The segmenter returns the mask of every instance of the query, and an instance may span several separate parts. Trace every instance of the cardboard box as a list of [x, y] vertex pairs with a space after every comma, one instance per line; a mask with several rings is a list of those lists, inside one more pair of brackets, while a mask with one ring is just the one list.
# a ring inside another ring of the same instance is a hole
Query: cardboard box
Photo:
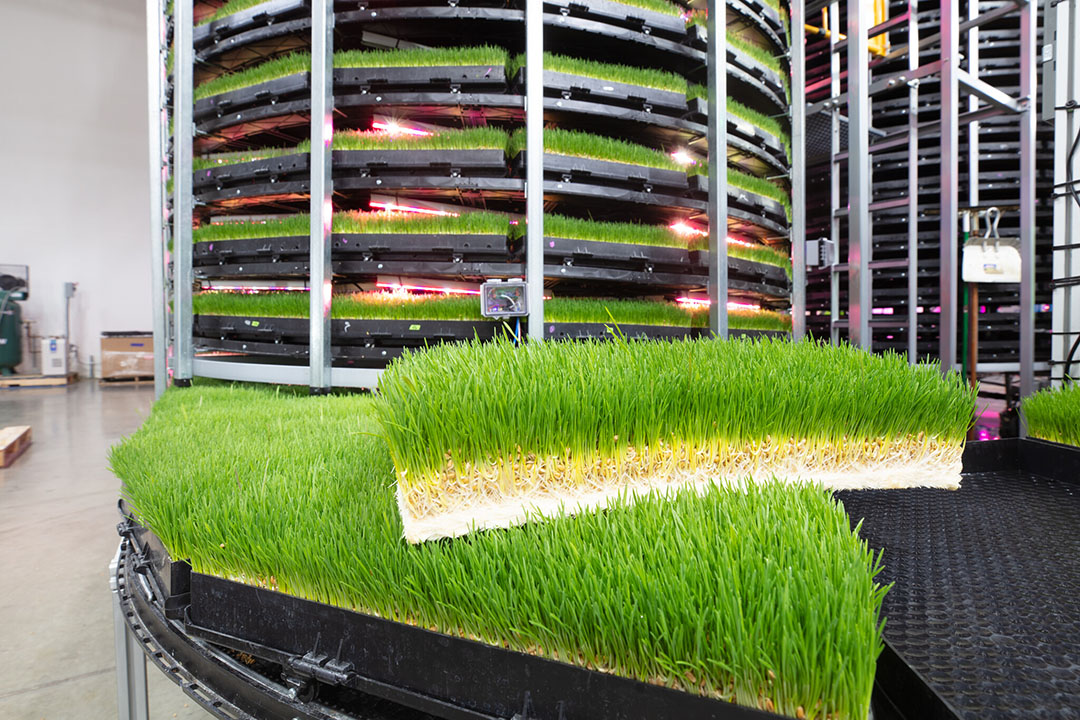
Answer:
[[154, 350], [152, 333], [103, 333], [101, 340], [101, 379], [153, 378], [154, 373]]

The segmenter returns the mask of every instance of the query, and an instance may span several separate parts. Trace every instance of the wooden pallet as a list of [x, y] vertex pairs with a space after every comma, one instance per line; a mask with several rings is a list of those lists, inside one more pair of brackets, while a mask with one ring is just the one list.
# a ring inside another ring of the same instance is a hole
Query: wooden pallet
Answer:
[[11, 426], [0, 429], [0, 468], [7, 468], [30, 446], [32, 439], [30, 426]]
[[77, 373], [70, 373], [67, 375], [52, 376], [40, 375], [16, 375], [6, 376], [0, 375], [0, 388], [52, 387], [63, 386], [73, 383], [78, 379]]
[[103, 387], [110, 386], [120, 386], [139, 385], [154, 382], [154, 376], [140, 376], [136, 377], [106, 378], [99, 379], [99, 385]]

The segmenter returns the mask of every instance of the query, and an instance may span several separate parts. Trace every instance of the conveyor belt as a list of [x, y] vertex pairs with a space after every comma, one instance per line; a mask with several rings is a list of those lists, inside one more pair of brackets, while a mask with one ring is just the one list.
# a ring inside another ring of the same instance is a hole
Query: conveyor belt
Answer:
[[[928, 489], [840, 492], [853, 524], [863, 520], [862, 533], [872, 548], [884, 550], [882, 582], [896, 583], [884, 599], [885, 637], [901, 656], [963, 718], [1080, 718], [1080, 519], [1080, 451], [1035, 441], [1000, 441], [970, 445], [964, 466], [986, 471], [965, 473], [960, 491]], [[1020, 447], [1018, 464], [1009, 463], [1009, 447]]]

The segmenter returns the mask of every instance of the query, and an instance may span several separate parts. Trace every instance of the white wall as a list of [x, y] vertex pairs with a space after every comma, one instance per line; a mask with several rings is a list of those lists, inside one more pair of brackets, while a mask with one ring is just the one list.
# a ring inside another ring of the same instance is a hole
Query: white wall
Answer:
[[102, 330], [151, 330], [145, 39], [143, 0], [0, 0], [0, 24], [4, 36], [0, 44], [0, 103], [0, 264], [28, 264], [31, 272], [31, 298], [23, 304], [23, 318], [35, 320], [37, 334], [63, 334], [63, 282], [79, 283], [71, 308], [71, 329], [84, 363], [92, 354], [99, 363]]

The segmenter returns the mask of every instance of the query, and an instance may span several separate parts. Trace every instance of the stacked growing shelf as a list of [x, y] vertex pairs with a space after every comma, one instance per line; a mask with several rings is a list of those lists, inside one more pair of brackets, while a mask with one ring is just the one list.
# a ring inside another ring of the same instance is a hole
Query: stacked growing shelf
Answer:
[[[905, 352], [911, 345], [906, 319], [914, 315], [914, 346], [919, 359], [938, 357], [940, 336], [940, 198], [941, 132], [933, 130], [921, 133], [917, 146], [918, 191], [915, 196], [917, 253], [915, 308], [909, 308], [908, 277], [909, 214], [906, 203], [873, 211], [872, 257], [881, 265], [872, 269], [873, 349]], [[1020, 119], [1014, 115], [1000, 115], [963, 128], [959, 138], [958, 190], [961, 210], [974, 207], [982, 214], [976, 234], [986, 233], [985, 210], [994, 205], [1002, 209], [1000, 236], [1017, 238], [1020, 230]], [[973, 51], [965, 34], [965, 68], [1008, 96], [1019, 94], [1021, 65], [1019, 18], [1008, 3], [983, 1], [970, 6], [976, 14], [1000, 12], [1000, 17], [979, 27]], [[1020, 355], [1020, 284], [980, 284], [978, 363], [988, 372], [1018, 372]], [[1040, 364], [1049, 359], [1051, 207], [1053, 176], [1050, 128], [1040, 125], [1036, 138], [1035, 173], [1036, 218], [1035, 355]], [[809, 181], [808, 238], [829, 237], [828, 118], [817, 116], [820, 142], [808, 144]], [[906, 141], [873, 154], [872, 201], [877, 202], [908, 197], [908, 153]], [[907, 127], [909, 111], [908, 83], [894, 80], [892, 88], [873, 97], [873, 125], [879, 137], [892, 136]], [[830, 278], [825, 267], [809, 273], [807, 285], [808, 326], [814, 335], [829, 338], [832, 328]], [[942, 24], [940, 1], [912, 2], [923, 47], [921, 62], [938, 61], [941, 52], [933, 41]], [[808, 48], [809, 87], [825, 81], [807, 95], [809, 104], [827, 99], [830, 69], [828, 41], [811, 39]], [[917, 121], [929, 125], [941, 117], [941, 78], [931, 73], [917, 80]], [[873, 59], [875, 77], [901, 76], [908, 67], [906, 54], [894, 53]], [[909, 33], [906, 22], [897, 24], [888, 32], [892, 48], [905, 48]], [[848, 282], [846, 273], [838, 273], [841, 315], [847, 306]], [[902, 18], [910, 3], [891, 2], [889, 18]], [[961, 321], [956, 331], [961, 358], [968, 339]], [[957, 293], [956, 307], [964, 308], [964, 295]], [[846, 261], [846, 244], [838, 253], [839, 262]], [[840, 188], [847, 188], [847, 173], [841, 173]], [[843, 325], [835, 334], [845, 338], [848, 329]], [[807, 21], [821, 25], [819, 14]], [[962, 112], [973, 109], [965, 98]], [[976, 69], [967, 54], [977, 57]], [[967, 17], [968, 3], [960, 11]]]
[[[311, 3], [299, 0], [235, 1], [222, 4], [196, 3], [194, 30], [191, 277], [196, 284], [191, 328], [200, 371], [265, 362], [301, 370], [308, 361], [311, 333], [305, 310], [312, 281], [312, 207], [328, 229], [333, 292], [330, 353], [335, 369], [358, 368], [367, 374], [333, 384], [373, 384], [372, 373], [408, 348], [510, 332], [524, 336], [529, 318], [501, 323], [482, 317], [477, 296], [483, 281], [523, 278], [527, 260], [525, 3], [485, 0], [337, 3], [332, 10], [332, 114], [327, 159], [332, 201], [321, 208], [311, 200], [312, 180], [322, 168], [311, 151], [313, 86]], [[552, 0], [544, 3], [543, 271], [546, 302], [543, 335], [550, 338], [610, 337], [612, 323], [632, 337], [681, 337], [705, 334], [708, 314], [707, 41], [703, 10], [664, 0]], [[727, 4], [727, 289], [733, 334], [785, 333], [790, 325], [788, 78], [786, 11], [768, 4], [735, 0]], [[296, 294], [290, 300], [256, 297], [268, 291]]]

